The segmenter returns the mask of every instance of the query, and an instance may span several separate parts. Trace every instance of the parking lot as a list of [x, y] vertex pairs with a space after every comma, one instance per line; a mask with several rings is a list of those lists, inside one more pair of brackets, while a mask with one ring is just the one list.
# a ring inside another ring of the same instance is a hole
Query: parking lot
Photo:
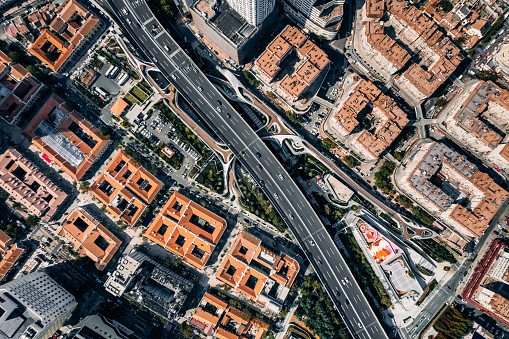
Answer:
[[306, 121], [303, 125], [306, 129], [310, 131], [310, 133], [314, 135], [318, 135], [319, 127], [325, 117], [330, 109], [324, 106], [317, 103], [313, 103], [307, 113], [303, 114]]

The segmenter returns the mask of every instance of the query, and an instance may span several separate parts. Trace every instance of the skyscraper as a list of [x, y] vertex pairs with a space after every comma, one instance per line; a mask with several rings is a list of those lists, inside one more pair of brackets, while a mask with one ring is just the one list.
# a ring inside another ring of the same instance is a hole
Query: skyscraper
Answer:
[[16, 339], [24, 338], [37, 339], [45, 339], [50, 337], [55, 331], [61, 327], [64, 322], [71, 314], [77, 305], [75, 298], [48, 275], [42, 271], [38, 271], [19, 278], [0, 286], [0, 337], [5, 337]]
[[275, 4], [275, 0], [227, 0], [228, 4], [251, 25], [256, 27], [262, 24], [265, 19], [271, 14], [274, 9]]

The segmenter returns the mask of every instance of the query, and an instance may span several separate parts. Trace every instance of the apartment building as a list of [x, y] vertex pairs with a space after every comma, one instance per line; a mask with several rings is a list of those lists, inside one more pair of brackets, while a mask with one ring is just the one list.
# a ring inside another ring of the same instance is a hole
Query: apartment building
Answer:
[[0, 230], [0, 282], [4, 279], [10, 270], [16, 263], [24, 251], [23, 249], [18, 247], [9, 236]]
[[205, 44], [211, 48], [221, 59], [232, 61], [236, 64], [243, 64], [259, 41], [273, 29], [277, 22], [278, 10], [275, 6], [275, 0], [231, 0], [218, 2], [217, 0], [196, 0], [190, 8], [191, 15], [195, 24], [195, 30]]
[[464, 147], [475, 150], [477, 156], [493, 165], [499, 171], [509, 172], [509, 147], [507, 141], [504, 141], [509, 129], [509, 91], [503, 89], [492, 82], [477, 81], [468, 86], [465, 90], [451, 101], [441, 114], [444, 118], [445, 125], [439, 126], [448, 133]]
[[225, 283], [276, 313], [280, 311], [291, 287], [300, 269], [298, 262], [294, 259], [284, 254], [280, 254], [275, 250], [263, 243], [257, 238], [245, 232], [241, 232], [222, 263], [216, 275], [217, 279]]
[[229, 339], [239, 339], [246, 338], [261, 339], [268, 330], [270, 326], [253, 315], [249, 315], [230, 305], [221, 299], [207, 292], [203, 297], [191, 318], [190, 323], [204, 334], [208, 336], [212, 335], [216, 338]]
[[[344, 96], [345, 98], [338, 106], [338, 110], [330, 119], [331, 132], [336, 133], [343, 137], [350, 136], [350, 146], [360, 155], [367, 160], [372, 160], [377, 159], [388, 146], [394, 141], [401, 131], [409, 121], [404, 111], [399, 108], [393, 99], [384, 94], [372, 83], [366, 80], [360, 80], [356, 85], [352, 87], [349, 93]], [[371, 128], [360, 128], [360, 123]]]
[[134, 250], [120, 259], [115, 271], [110, 275], [104, 285], [106, 291], [117, 297], [123, 296], [128, 299], [148, 309], [171, 322], [177, 315], [194, 286], [193, 282], [157, 262], [143, 253]]
[[385, 10], [385, 0], [367, 0], [365, 5], [364, 8], [364, 14], [367, 18], [380, 19], [383, 17]]
[[32, 107], [34, 102], [39, 98], [44, 86], [23, 67], [20, 64], [12, 63], [12, 61], [7, 55], [0, 51], [0, 117], [9, 123], [15, 124], [19, 122], [22, 114]]
[[463, 292], [463, 298], [476, 307], [484, 313], [509, 327], [509, 305], [506, 291], [509, 286], [509, 243], [497, 238], [491, 245], [487, 251], [470, 281], [467, 285]]
[[226, 227], [226, 221], [222, 218], [204, 208], [188, 198], [176, 192], [175, 192], [161, 209], [144, 234], [148, 239], [153, 241], [167, 250], [182, 258], [188, 263], [199, 269], [203, 269], [219, 241]]
[[8, 148], [5, 153], [0, 156], [0, 187], [6, 191], [14, 199], [20, 203], [31, 213], [41, 218], [45, 221], [50, 221], [67, 197], [66, 194], [37, 169], [37, 167], [21, 155], [18, 151], [13, 148]]
[[444, 224], [465, 237], [481, 237], [488, 227], [488, 224], [508, 197], [509, 193], [497, 184], [487, 173], [483, 172], [463, 155], [440, 142], [428, 141], [420, 144], [409, 157], [396, 173], [397, 188], [437, 218]]
[[382, 23], [374, 21], [367, 21], [361, 31], [361, 39], [364, 51], [370, 59], [375, 60], [381, 70], [388, 73], [389, 75], [393, 75], [404, 67], [410, 61], [410, 56], [407, 51], [400, 46], [397, 42], [384, 33], [384, 27]]
[[506, 77], [509, 77], [509, 44], [505, 44], [505, 45], [500, 46], [500, 48], [496, 53], [493, 58], [493, 62], [498, 69], [505, 74]]
[[113, 339], [129, 339], [129, 336], [124, 332], [130, 332], [130, 330], [116, 321], [113, 322], [101, 315], [95, 314], [84, 317], [78, 324], [74, 325], [65, 339], [84, 339], [95, 338], [100, 339], [104, 338]]
[[301, 32], [298, 28], [288, 25], [278, 34], [261, 55], [254, 62], [254, 70], [264, 82], [268, 83], [272, 82], [281, 70], [280, 66], [282, 63], [291, 52], [296, 51], [299, 59], [291, 69], [296, 71], [290, 74], [285, 74], [281, 81], [278, 82], [276, 86], [279, 93], [287, 99], [293, 101], [298, 100], [309, 86], [319, 77], [329, 64], [330, 61], [324, 51], [319, 48]]
[[145, 210], [146, 204], [150, 204], [162, 186], [163, 184], [145, 169], [124, 152], [120, 149], [114, 157], [92, 186], [91, 185], [90, 191], [100, 202], [104, 204], [109, 212], [126, 223], [131, 226], [135, 224], [139, 217]]
[[57, 15], [49, 25], [49, 29], [45, 27], [40, 30], [40, 35], [28, 50], [51, 69], [56, 72], [60, 70], [72, 57], [78, 51], [83, 48], [84, 44], [96, 33], [100, 26], [100, 20], [96, 17], [82, 5], [75, 0], [68, 0], [63, 2], [57, 10]]
[[46, 339], [51, 337], [63, 324], [72, 313], [77, 305], [76, 299], [48, 275], [42, 271], [38, 271], [18, 278], [10, 282], [0, 286], [0, 300], [2, 313], [0, 311], [0, 336], [5, 338], [22, 339], [26, 338], [37, 339]]
[[387, 9], [389, 13], [389, 24], [403, 43], [412, 50], [418, 53], [422, 60], [419, 64], [413, 64], [402, 74], [396, 77], [396, 83], [415, 100], [419, 102], [431, 96], [449, 77], [456, 69], [463, 60], [460, 54], [460, 49], [454, 45], [450, 38], [443, 34], [439, 29], [438, 25], [422, 11], [402, 0], [395, 0], [387, 3]]
[[65, 100], [54, 94], [52, 94], [28, 124], [23, 131], [24, 136], [44, 153], [43, 158], [49, 163], [54, 162], [62, 168], [65, 172], [71, 176], [73, 180], [79, 181], [88, 170], [97, 158], [101, 156], [105, 150], [109, 140], [100, 133], [91, 123], [84, 119], [66, 105]]
[[341, 26], [343, 16], [343, 6], [345, 2], [344, 0], [327, 0], [323, 1], [309, 0], [284, 0], [283, 4], [286, 15], [287, 14], [299, 24], [302, 28], [307, 29], [318, 36], [322, 36], [327, 40], [334, 40]]
[[78, 207], [72, 211], [60, 225], [55, 233], [66, 238], [73, 246], [75, 251], [83, 255], [87, 256], [94, 261], [97, 269], [102, 270], [108, 264], [122, 244], [120, 240], [89, 213], [82, 208]]

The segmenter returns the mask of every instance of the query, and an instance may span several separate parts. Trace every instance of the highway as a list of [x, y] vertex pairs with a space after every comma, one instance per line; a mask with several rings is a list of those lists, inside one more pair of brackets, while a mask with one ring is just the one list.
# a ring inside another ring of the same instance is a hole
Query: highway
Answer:
[[386, 334], [337, 248], [318, 217], [301, 191], [272, 153], [248, 125], [162, 27], [143, 0], [128, 2], [121, 0], [97, 0], [100, 6], [109, 13], [130, 37], [133, 43], [151, 60], [170, 82], [230, 148], [245, 167], [258, 182], [292, 231], [295, 235], [348, 328], [354, 337], [363, 339], [380, 338], [387, 338]]

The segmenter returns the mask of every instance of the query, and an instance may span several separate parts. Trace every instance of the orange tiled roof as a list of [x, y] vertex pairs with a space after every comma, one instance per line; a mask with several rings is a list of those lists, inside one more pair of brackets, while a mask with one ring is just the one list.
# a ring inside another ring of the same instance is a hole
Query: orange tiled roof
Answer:
[[175, 192], [170, 198], [150, 225], [146, 231], [145, 236], [165, 248], [180, 256], [189, 263], [201, 269], [205, 265], [223, 233], [226, 227], [226, 223], [224, 219], [207, 210], [179, 193]]
[[73, 244], [75, 250], [81, 254], [86, 255], [91, 259], [96, 262], [96, 268], [102, 270], [107, 265], [121, 245], [122, 242], [87, 212], [81, 208], [75, 208], [57, 230], [58, 235], [63, 236]]
[[110, 110], [111, 110], [111, 112], [117, 116], [120, 116], [124, 111], [127, 108], [128, 104], [121, 96], [113, 105]]

